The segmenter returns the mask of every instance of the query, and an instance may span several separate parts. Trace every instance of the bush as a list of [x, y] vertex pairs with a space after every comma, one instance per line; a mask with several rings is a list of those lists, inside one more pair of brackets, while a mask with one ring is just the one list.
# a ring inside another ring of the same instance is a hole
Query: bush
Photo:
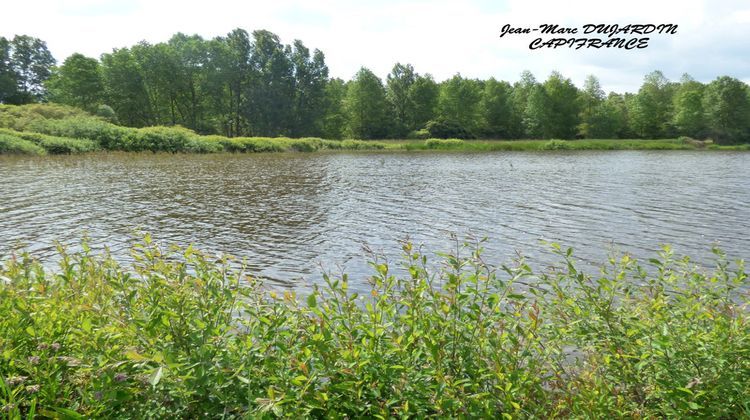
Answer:
[[429, 139], [425, 141], [425, 147], [429, 149], [449, 149], [462, 148], [465, 146], [465, 142], [463, 140], [455, 139]]
[[112, 150], [127, 150], [125, 138], [133, 133], [135, 129], [122, 127], [112, 124], [94, 117], [77, 117], [58, 120], [37, 120], [28, 127], [29, 131], [37, 132], [55, 136], [79, 139], [87, 139], [96, 141], [103, 149]]
[[335, 417], [600, 418], [613, 415], [626, 418], [703, 417], [733, 418], [750, 415], [750, 324], [748, 285], [742, 262], [732, 269], [719, 250], [714, 273], [692, 266], [688, 259], [675, 261], [670, 249], [665, 247], [648, 271], [628, 255], [611, 259], [594, 278], [576, 268], [572, 252], [553, 244], [562, 266], [538, 275], [522, 260], [498, 267], [485, 263], [479, 243], [466, 244], [443, 256], [442, 265], [434, 266], [410, 242], [403, 243], [403, 265], [397, 270], [374, 255], [369, 290], [362, 296], [350, 289], [348, 276], [328, 277], [300, 300], [291, 290], [281, 296], [231, 266], [232, 259], [207, 256], [191, 248], [164, 250], [147, 238], [133, 249], [134, 267], [123, 268], [106, 255], [93, 255], [86, 243], [74, 255], [60, 248], [60, 268], [54, 274], [26, 253], [0, 264], [0, 405], [9, 417], [28, 416], [32, 410], [47, 417], [147, 418], [160, 417]]
[[187, 152], [200, 153], [217, 152], [222, 150], [221, 144], [200, 137], [191, 130], [179, 126], [171, 127], [158, 126], [137, 129], [130, 132], [123, 140], [123, 150], [139, 152], [144, 151], [177, 153], [178, 152]]
[[429, 132], [429, 136], [433, 138], [446, 139], [472, 139], [476, 137], [467, 129], [455, 121], [443, 118], [437, 118], [439, 119], [429, 121], [426, 125], [425, 129]]
[[430, 138], [430, 132], [425, 128], [423, 129], [417, 130], [409, 132], [407, 136], [407, 139], [418, 140], [425, 140]]
[[17, 106], [13, 105], [4, 105], [0, 104], [0, 127], [5, 128], [10, 128], [19, 131], [25, 130], [33, 123], [37, 121], [51, 119], [62, 119], [89, 116], [86, 112], [77, 108], [56, 104], [30, 104]]
[[0, 129], [0, 133], [10, 134], [33, 143], [44, 148], [48, 152], [52, 154], [64, 154], [81, 153], [94, 151], [99, 149], [98, 144], [92, 140], [82, 139], [75, 139], [50, 136], [38, 133], [24, 132], [20, 132], [4, 129]]
[[554, 139], [544, 143], [541, 147], [541, 150], [569, 150], [572, 148], [569, 142], [564, 140], [558, 140]]
[[236, 138], [221, 138], [220, 142], [226, 151], [233, 152], [280, 152], [285, 150], [282, 145], [269, 138], [249, 138], [240, 137]]
[[30, 141], [11, 135], [4, 133], [0, 133], [0, 154], [21, 154], [44, 155], [46, 150]]
[[385, 149], [386, 145], [382, 143], [373, 141], [353, 140], [345, 140], [340, 143], [340, 148], [348, 150], [380, 150]]
[[97, 116], [110, 123], [117, 124], [118, 120], [114, 109], [107, 105], [98, 105], [96, 112], [96, 116]]

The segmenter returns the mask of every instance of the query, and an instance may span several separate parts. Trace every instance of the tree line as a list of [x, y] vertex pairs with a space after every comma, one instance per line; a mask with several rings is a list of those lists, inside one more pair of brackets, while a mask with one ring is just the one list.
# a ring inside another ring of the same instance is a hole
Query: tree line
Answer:
[[420, 74], [409, 64], [396, 63], [384, 81], [364, 66], [348, 81], [330, 77], [323, 52], [308, 49], [300, 39], [287, 46], [272, 31], [236, 29], [226, 35], [209, 39], [177, 33], [167, 42], [151, 44], [144, 41], [128, 48], [119, 48], [96, 59], [75, 53], [58, 66], [43, 40], [20, 34], [10, 40], [0, 37], [0, 103], [17, 104], [48, 101], [75, 106], [112, 119], [126, 126], [181, 125], [200, 133], [230, 136], [273, 136], [341, 138], [536, 138], [664, 138], [680, 136], [711, 138], [721, 143], [750, 142], [750, 87], [736, 78], [722, 76], [705, 85], [685, 74], [678, 82], [668, 80], [660, 70], [647, 74], [637, 93], [605, 93], [595, 75], [589, 75], [581, 89], [557, 71], [542, 82], [526, 70], [514, 84], [492, 78], [485, 80], [465, 78], [459, 74], [439, 83], [429, 74]]

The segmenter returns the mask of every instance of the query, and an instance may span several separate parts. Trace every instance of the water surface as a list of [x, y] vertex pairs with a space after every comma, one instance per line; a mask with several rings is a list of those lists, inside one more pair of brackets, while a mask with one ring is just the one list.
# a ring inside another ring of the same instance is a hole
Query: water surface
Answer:
[[538, 267], [554, 261], [540, 240], [555, 241], [574, 248], [583, 262], [602, 262], [613, 248], [641, 258], [651, 258], [662, 243], [671, 243], [677, 253], [689, 255], [701, 263], [712, 263], [711, 244], [719, 244], [730, 256], [747, 259], [750, 247], [750, 168], [748, 152], [652, 151], [585, 151], [581, 152], [445, 153], [352, 153], [213, 155], [102, 154], [53, 157], [0, 157], [0, 256], [23, 244], [41, 258], [54, 256], [54, 241], [75, 245], [86, 231], [94, 244], [107, 244], [115, 255], [125, 261], [136, 231], [147, 231], [163, 243], [194, 244], [202, 250], [245, 257], [255, 272], [280, 284], [300, 286], [319, 280], [321, 265], [336, 272], [340, 266], [360, 282], [368, 271], [362, 246], [385, 250], [392, 258], [398, 255], [398, 240], [409, 236], [432, 252], [451, 249], [450, 234], [487, 236], [486, 255], [491, 262], [508, 262], [519, 250]]

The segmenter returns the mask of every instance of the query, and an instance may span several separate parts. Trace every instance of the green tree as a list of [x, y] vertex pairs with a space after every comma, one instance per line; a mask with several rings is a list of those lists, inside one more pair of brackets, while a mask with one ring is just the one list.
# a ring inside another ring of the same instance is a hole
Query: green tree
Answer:
[[346, 128], [348, 123], [348, 118], [345, 107], [347, 95], [347, 84], [342, 79], [336, 78], [331, 80], [325, 85], [324, 112], [321, 124], [321, 134], [324, 138], [331, 139], [340, 139], [344, 137]]
[[657, 138], [671, 136], [674, 131], [672, 126], [673, 116], [673, 103], [674, 85], [659, 71], [655, 71], [645, 76], [644, 81], [638, 93], [631, 102], [629, 110], [631, 129], [638, 136], [644, 138]]
[[46, 84], [49, 94], [49, 98], [52, 102], [56, 102], [81, 108], [91, 112], [95, 112], [104, 99], [104, 86], [102, 78], [101, 67], [97, 59], [87, 57], [81, 54], [75, 53], [66, 59], [63, 64], [53, 74]]
[[586, 133], [588, 138], [608, 139], [615, 138], [623, 138], [627, 137], [627, 107], [621, 95], [611, 93], [605, 100], [596, 107], [592, 115], [590, 115]]
[[0, 37], [0, 104], [5, 103], [13, 103], [17, 97], [17, 76], [11, 62], [11, 46], [9, 41], [5, 37]]
[[570, 79], [563, 77], [559, 72], [553, 72], [543, 85], [546, 99], [546, 119], [542, 122], [544, 138], [555, 138], [570, 139], [575, 138], [580, 120], [580, 115], [579, 92], [577, 88]]
[[224, 37], [216, 37], [208, 44], [208, 60], [205, 67], [206, 77], [204, 84], [204, 90], [209, 97], [209, 104], [211, 124], [226, 136], [231, 137], [249, 134], [249, 129], [246, 117], [248, 88], [251, 78], [255, 77], [250, 62], [253, 51], [253, 47], [248, 32], [242, 29], [235, 29]]
[[523, 115], [523, 119], [524, 131], [527, 137], [537, 139], [546, 137], [548, 124], [549, 114], [548, 100], [547, 93], [543, 86], [539, 84], [535, 84], [530, 86], [526, 102], [526, 106]]
[[55, 60], [47, 47], [46, 43], [40, 39], [24, 35], [16, 35], [11, 42], [11, 46], [12, 56], [11, 61], [17, 80], [17, 89], [20, 103], [27, 103], [44, 100], [46, 92], [44, 86], [44, 82], [50, 77], [52, 68], [55, 64]]
[[588, 138], [602, 138], [594, 133], [603, 131], [595, 125], [601, 122], [602, 115], [607, 113], [600, 108], [604, 105], [605, 94], [597, 77], [593, 75], [588, 75], [585, 81], [580, 95], [581, 109], [581, 123], [578, 130], [583, 137]]
[[480, 108], [482, 113], [482, 132], [484, 136], [495, 138], [510, 138], [512, 134], [513, 115], [512, 88], [508, 82], [495, 80], [493, 77], [485, 82], [482, 97]]
[[427, 122], [435, 118], [439, 96], [439, 87], [430, 74], [423, 75], [417, 75], [414, 82], [409, 89], [409, 97], [413, 106], [412, 124], [412, 129], [419, 129], [424, 128]]
[[441, 84], [438, 106], [438, 113], [445, 121], [456, 124], [474, 136], [479, 127], [479, 123], [481, 116], [479, 104], [482, 97], [482, 87], [480, 82], [473, 80], [463, 78], [459, 73]]
[[292, 119], [292, 113], [294, 109], [295, 91], [294, 66], [290, 58], [291, 48], [282, 44], [277, 35], [265, 30], [258, 30], [253, 32], [254, 43], [250, 63], [252, 68], [247, 93], [248, 100], [245, 118], [249, 121], [252, 135], [271, 136], [288, 135], [293, 124]]
[[381, 81], [372, 71], [363, 67], [357, 73], [349, 85], [345, 105], [348, 118], [348, 135], [354, 138], [369, 139], [385, 138], [389, 132], [388, 104], [384, 87]]
[[291, 59], [294, 69], [294, 98], [293, 121], [290, 134], [297, 137], [308, 136], [321, 136], [323, 129], [323, 119], [326, 109], [326, 86], [328, 79], [328, 68], [326, 64], [324, 54], [316, 48], [311, 56], [309, 51], [299, 39], [294, 41]]
[[682, 76], [680, 84], [675, 94], [674, 101], [674, 124], [679, 134], [694, 137], [702, 137], [705, 133], [705, 122], [703, 105], [702, 100], [705, 87], [702, 83], [696, 81], [686, 74]]
[[536, 120], [529, 120], [527, 113], [528, 103], [529, 97], [534, 90], [538, 87], [538, 82], [530, 71], [526, 70], [521, 73], [520, 80], [514, 83], [511, 96], [512, 112], [510, 123], [511, 135], [509, 136], [518, 138], [525, 137], [534, 137], [528, 132], [529, 126], [537, 127]]
[[396, 63], [387, 77], [386, 88], [386, 94], [393, 112], [394, 122], [392, 128], [391, 127], [393, 136], [398, 138], [403, 137], [410, 131], [415, 129], [414, 116], [415, 107], [411, 95], [411, 89], [416, 81], [418, 75], [410, 64], [404, 65], [400, 63]]
[[139, 127], [153, 124], [154, 120], [151, 109], [151, 105], [142, 74], [137, 62], [129, 49], [114, 49], [112, 53], [102, 54], [102, 72], [107, 102], [114, 110], [120, 122], [125, 125]]
[[188, 36], [179, 32], [169, 40], [167, 46], [170, 51], [176, 72], [174, 76], [172, 85], [175, 92], [173, 97], [175, 112], [179, 118], [178, 123], [199, 132], [208, 132], [212, 131], [211, 125], [204, 120], [208, 101], [204, 93], [209, 47], [208, 42], [198, 35]]
[[727, 143], [746, 142], [750, 141], [750, 103], [748, 86], [738, 79], [726, 76], [722, 76], [711, 82], [706, 87], [703, 99], [703, 107], [711, 136], [721, 143]]

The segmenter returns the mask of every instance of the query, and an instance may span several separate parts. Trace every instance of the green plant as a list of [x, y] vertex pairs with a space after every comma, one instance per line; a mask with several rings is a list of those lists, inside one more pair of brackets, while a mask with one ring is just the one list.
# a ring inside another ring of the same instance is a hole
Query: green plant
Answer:
[[0, 154], [24, 154], [41, 155], [45, 154], [45, 149], [30, 141], [26, 140], [14, 135], [8, 134], [4, 132], [0, 132]]
[[571, 250], [552, 245], [563, 263], [538, 275], [521, 259], [511, 265], [493, 266], [484, 260], [481, 242], [460, 242], [435, 265], [411, 242], [402, 242], [403, 260], [398, 267], [373, 254], [368, 288], [358, 293], [347, 276], [323, 276], [323, 281], [301, 298], [291, 291], [273, 291], [249, 276], [230, 257], [215, 258], [192, 249], [161, 248], [148, 236], [133, 248], [134, 266], [122, 267], [107, 254], [94, 254], [85, 241], [75, 254], [59, 248], [59, 268], [53, 273], [28, 254], [13, 255], [0, 266], [0, 408], [9, 416], [140, 418], [145, 417], [465, 417], [501, 418], [572, 417], [732, 417], [750, 415], [750, 331], [747, 280], [742, 261], [732, 267], [717, 249], [717, 268], [711, 273], [675, 258], [668, 247], [646, 268], [627, 255], [612, 257], [596, 276], [578, 270]]

